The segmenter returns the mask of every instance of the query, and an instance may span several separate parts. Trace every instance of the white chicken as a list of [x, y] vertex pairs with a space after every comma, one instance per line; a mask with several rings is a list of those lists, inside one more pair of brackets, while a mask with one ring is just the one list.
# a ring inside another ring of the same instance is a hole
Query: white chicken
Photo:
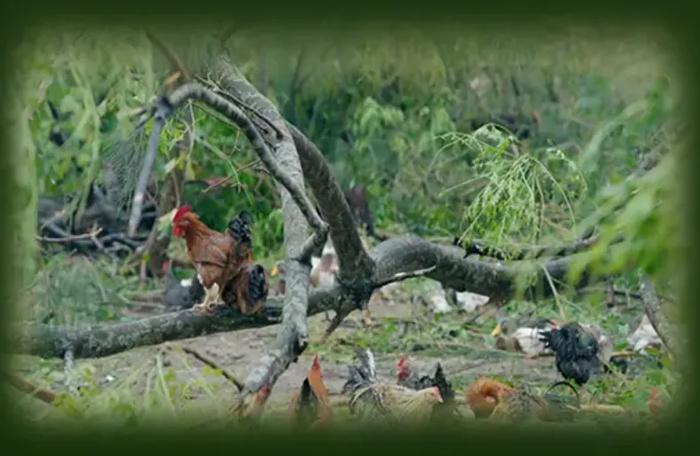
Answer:
[[634, 352], [641, 352], [645, 350], [645, 348], [650, 346], [655, 347], [660, 347], [663, 343], [654, 329], [646, 314], [645, 313], [638, 327], [628, 336], [627, 341], [633, 348]]
[[323, 249], [321, 258], [313, 257], [311, 258], [312, 268], [309, 278], [311, 286], [315, 288], [332, 288], [336, 283], [336, 274], [339, 270], [339, 262], [334, 248], [330, 240], [326, 244]]
[[468, 312], [474, 312], [477, 308], [489, 303], [490, 297], [478, 294], [465, 291], [466, 292], [457, 292], [455, 297], [457, 302], [463, 311]]

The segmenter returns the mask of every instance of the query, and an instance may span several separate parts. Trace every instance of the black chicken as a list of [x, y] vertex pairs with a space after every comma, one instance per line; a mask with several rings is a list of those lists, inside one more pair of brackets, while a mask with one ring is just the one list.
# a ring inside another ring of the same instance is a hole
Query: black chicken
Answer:
[[427, 374], [420, 375], [411, 371], [407, 357], [402, 357], [397, 366], [397, 370], [398, 384], [415, 390], [420, 390], [432, 387], [437, 387], [443, 400], [443, 401], [434, 405], [433, 410], [433, 418], [444, 418], [452, 416], [457, 413], [455, 398], [455, 393], [450, 382], [446, 379], [441, 363], [437, 363], [434, 374], [431, 376]]
[[166, 277], [165, 291], [163, 297], [166, 308], [171, 309], [181, 309], [190, 308], [195, 304], [201, 301], [205, 293], [203, 288], [196, 275], [189, 282], [178, 280], [172, 272], [169, 261], [164, 266]]
[[540, 332], [542, 342], [555, 353], [555, 360], [557, 369], [566, 380], [572, 380], [581, 385], [585, 384], [593, 373], [598, 372], [601, 366], [598, 356], [599, 346], [595, 337], [576, 323], [568, 323], [562, 327]]

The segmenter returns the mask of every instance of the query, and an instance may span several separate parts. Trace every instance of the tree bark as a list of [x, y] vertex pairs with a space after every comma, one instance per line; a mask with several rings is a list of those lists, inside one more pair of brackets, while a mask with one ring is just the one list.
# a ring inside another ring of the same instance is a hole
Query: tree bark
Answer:
[[[279, 333], [265, 354], [249, 372], [239, 402], [240, 410], [246, 410], [246, 403], [254, 399], [253, 393], [265, 386], [272, 386], [277, 379], [308, 345], [307, 309], [310, 266], [309, 259], [303, 251], [310, 228], [307, 222], [310, 218], [309, 214], [301, 213], [305, 208], [303, 204], [298, 204], [278, 179], [278, 190], [281, 196], [285, 227], [284, 240], [286, 251], [285, 279], [286, 285], [282, 323]], [[218, 76], [218, 83], [226, 90], [235, 93], [245, 104], [255, 106], [276, 129], [275, 160], [291, 181], [300, 189], [305, 188], [302, 169], [294, 142], [285, 122], [273, 104], [263, 97], [259, 93], [225, 57], [220, 59], [214, 69]]]
[[[136, 321], [116, 324], [102, 324], [79, 328], [70, 328], [37, 324], [24, 324], [16, 328], [14, 344], [9, 347], [12, 351], [46, 357], [62, 357], [68, 346], [73, 348], [74, 357], [79, 358], [107, 356], [144, 345], [151, 345], [179, 339], [203, 336], [209, 334], [278, 324], [285, 308], [279, 298], [269, 298], [263, 315], [258, 317], [246, 317], [231, 310], [214, 317], [200, 316], [188, 310], [165, 314]], [[553, 280], [565, 281], [569, 266], [577, 255], [541, 262], [518, 262], [506, 265], [477, 258], [464, 258], [461, 248], [430, 243], [415, 236], [405, 236], [383, 242], [369, 252], [377, 265], [377, 274], [369, 283], [370, 294], [377, 286], [406, 279], [404, 273], [435, 267], [424, 275], [459, 291], [468, 291], [501, 299], [509, 299], [517, 294], [519, 278], [524, 274], [530, 276], [531, 282], [522, 291], [537, 299], [552, 295], [543, 268], [547, 270]], [[310, 293], [304, 315], [311, 316], [327, 310], [347, 309], [348, 313], [357, 308], [352, 306], [351, 293], [345, 285], [340, 284], [328, 290], [317, 290]], [[584, 271], [577, 283], [571, 285], [580, 288], [589, 285], [590, 276]], [[290, 336], [283, 324], [278, 338]]]

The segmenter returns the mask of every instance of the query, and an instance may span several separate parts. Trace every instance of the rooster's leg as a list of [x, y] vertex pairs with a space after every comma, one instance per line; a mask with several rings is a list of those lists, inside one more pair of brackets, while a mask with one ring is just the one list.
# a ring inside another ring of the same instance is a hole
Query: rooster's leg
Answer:
[[373, 323], [372, 324], [372, 320], [370, 312], [368, 307], [366, 307], [362, 309], [362, 322], [365, 328], [371, 328]]
[[210, 303], [212, 299], [212, 294], [209, 288], [204, 288], [205, 294], [204, 300], [200, 303], [194, 305], [193, 310], [198, 313], [204, 313], [209, 311]]
[[[214, 310], [219, 306], [223, 304], [223, 301], [221, 297], [221, 290], [218, 284], [214, 283], [210, 288], [203, 287], [205, 292], [205, 296], [202, 302], [197, 304], [193, 307], [194, 312], [212, 315]], [[198, 276], [200, 283], [203, 283], [202, 279]]]
[[210, 300], [205, 308], [209, 313], [213, 312], [216, 308], [224, 304], [224, 302], [221, 297], [221, 290], [218, 284], [214, 283], [209, 291]]

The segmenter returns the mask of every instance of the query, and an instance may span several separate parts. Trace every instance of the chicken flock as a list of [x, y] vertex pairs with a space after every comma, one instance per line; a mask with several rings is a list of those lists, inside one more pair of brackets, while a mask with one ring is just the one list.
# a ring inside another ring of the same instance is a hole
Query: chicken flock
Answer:
[[[524, 353], [528, 357], [554, 355], [555, 365], [564, 380], [556, 383], [543, 393], [537, 393], [526, 384], [513, 386], [489, 377], [478, 378], [464, 390], [464, 401], [476, 419], [519, 421], [530, 419], [545, 421], [571, 421], [579, 412], [591, 408], [580, 404], [577, 386], [583, 385], [594, 375], [605, 373], [616, 367], [624, 372], [626, 368], [625, 360], [613, 355], [611, 342], [597, 327], [573, 322], [565, 323], [550, 319], [539, 319], [532, 321], [511, 322], [501, 319], [492, 333], [497, 348]], [[223, 233], [211, 229], [202, 222], [188, 204], [176, 210], [172, 218], [173, 234], [185, 240], [188, 256], [196, 270], [196, 277], [186, 283], [177, 282], [171, 272], [165, 298], [191, 305], [195, 312], [211, 315], [219, 308], [229, 306], [246, 315], [254, 315], [262, 311], [270, 287], [265, 269], [254, 262], [251, 235], [252, 217], [245, 211], [232, 219]], [[400, 357], [396, 367], [396, 380], [388, 383], [378, 377], [372, 352], [367, 349], [356, 348], [356, 362], [348, 367], [348, 376], [341, 393], [347, 397], [350, 413], [364, 420], [390, 422], [397, 421], [452, 420], [464, 418], [457, 406], [457, 396], [440, 363], [429, 373], [418, 373], [413, 370], [407, 357]], [[295, 425], [312, 429], [332, 422], [333, 412], [321, 370], [320, 358], [316, 356], [301, 386], [289, 404], [289, 414]], [[335, 284], [339, 263], [331, 244], [327, 243], [319, 259], [314, 257], [310, 279], [312, 287], [328, 288]], [[448, 298], [464, 309], [474, 309], [486, 303], [489, 298], [451, 290], [444, 290], [429, 296], [428, 300], [438, 312], [449, 311]], [[272, 293], [285, 294], [284, 263], [276, 263], [270, 275], [279, 277]], [[258, 400], [252, 402], [248, 415], [259, 415], [271, 390], [265, 386], [257, 395]], [[650, 413], [657, 414], [662, 408], [662, 401], [657, 391], [652, 391], [649, 406]], [[566, 388], [567, 394], [553, 392], [559, 388]], [[613, 405], [605, 410], [621, 411]]]
[[[412, 370], [408, 357], [401, 357], [397, 364], [395, 380], [385, 381], [378, 376], [373, 353], [368, 349], [357, 347], [355, 351], [355, 362], [347, 366], [347, 379], [340, 393], [346, 398], [350, 414], [362, 422], [386, 424], [405, 422], [461, 423], [470, 417], [457, 406], [464, 403], [475, 419], [512, 423], [532, 421], [557, 422], [573, 422], [577, 416], [591, 413], [620, 415], [626, 413], [621, 407], [602, 404], [582, 404], [576, 387], [567, 381], [557, 381], [543, 392], [537, 392], [527, 384], [510, 385], [491, 377], [479, 377], [463, 389], [461, 402], [446, 375], [442, 366], [438, 361], [432, 372], [419, 373]], [[299, 391], [293, 397], [288, 408], [290, 421], [296, 426], [310, 429], [331, 425], [334, 414], [328, 390], [325, 385], [318, 355], [316, 355]], [[658, 414], [664, 406], [657, 391], [653, 391], [649, 403], [650, 414]]]

